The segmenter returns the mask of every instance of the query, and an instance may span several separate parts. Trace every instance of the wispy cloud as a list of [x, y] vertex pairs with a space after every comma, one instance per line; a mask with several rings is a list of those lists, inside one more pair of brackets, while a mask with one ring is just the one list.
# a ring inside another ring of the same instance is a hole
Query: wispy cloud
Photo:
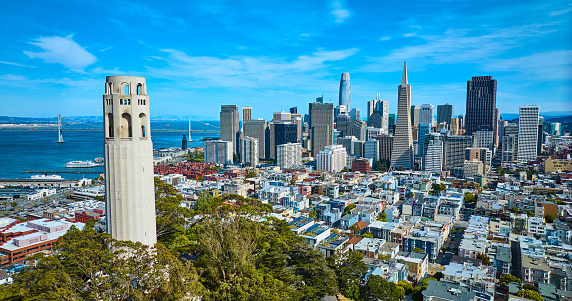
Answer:
[[519, 77], [531, 80], [535, 80], [572, 79], [572, 50], [560, 50], [556, 51], [548, 51], [512, 59], [495, 59], [486, 64], [481, 68], [485, 71], [504, 71], [521, 73]]
[[383, 36], [385, 37], [381, 37], [380, 40], [383, 41], [387, 41], [391, 39], [391, 36]]
[[78, 72], [83, 72], [84, 68], [96, 62], [97, 58], [73, 40], [73, 34], [66, 37], [55, 36], [49, 37], [41, 37], [30, 43], [39, 47], [44, 51], [42, 52], [37, 52], [25, 51], [23, 52], [31, 58], [37, 58], [42, 59], [47, 63], [55, 63], [60, 64], [73, 71]]
[[572, 4], [570, 4], [569, 3], [568, 8], [560, 10], [552, 11], [548, 14], [551, 16], [557, 16], [571, 12], [572, 12]]
[[435, 64], [454, 64], [472, 62], [479, 60], [498, 57], [513, 48], [523, 46], [522, 41], [528, 39], [545, 35], [554, 31], [550, 27], [557, 22], [542, 24], [533, 24], [508, 28], [490, 28], [488, 33], [479, 35], [468, 29], [449, 29], [441, 34], [426, 34], [412, 33], [404, 34], [404, 37], [414, 37], [420, 40], [420, 44], [398, 48], [391, 51], [385, 56], [369, 59], [375, 63], [365, 68], [370, 71], [385, 72], [397, 71], [399, 67], [395, 62], [406, 60], [415, 60], [418, 67]]
[[318, 76], [316, 72], [327, 68], [327, 62], [343, 60], [357, 53], [359, 49], [352, 49], [333, 51], [318, 50], [308, 55], [301, 55], [292, 60], [282, 58], [260, 57], [251, 57], [245, 56], [224, 58], [207, 56], [192, 56], [178, 50], [170, 49], [160, 50], [168, 55], [164, 57], [153, 57], [154, 59], [164, 61], [168, 66], [161, 68], [150, 67], [148, 73], [154, 77], [174, 79], [183, 78], [187, 81], [193, 79], [199, 86], [261, 88], [276, 86], [294, 86], [302, 84], [307, 85], [312, 84], [310, 79], [314, 79]]
[[348, 18], [351, 16], [351, 12], [346, 8], [345, 7], [345, 3], [341, 0], [334, 0], [331, 4], [331, 9], [332, 7], [331, 13], [335, 18], [335, 22], [338, 23], [342, 23]]
[[38, 68], [35, 66], [25, 65], [17, 63], [5, 61], [0, 61], [0, 64], [4, 64], [16, 66], [22, 67], [33, 68]]

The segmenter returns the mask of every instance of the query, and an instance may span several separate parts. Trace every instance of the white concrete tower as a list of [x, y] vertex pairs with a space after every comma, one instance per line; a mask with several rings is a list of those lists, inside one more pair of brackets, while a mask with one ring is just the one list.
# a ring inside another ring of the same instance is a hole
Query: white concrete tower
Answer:
[[156, 244], [156, 221], [153, 170], [153, 149], [150, 132], [149, 109], [149, 98], [146, 92], [146, 83], [145, 78], [132, 76], [108, 76], [106, 79], [105, 92], [103, 96], [104, 108], [104, 119], [105, 139], [104, 143], [106, 214], [107, 231], [114, 239], [125, 240], [151, 245]]

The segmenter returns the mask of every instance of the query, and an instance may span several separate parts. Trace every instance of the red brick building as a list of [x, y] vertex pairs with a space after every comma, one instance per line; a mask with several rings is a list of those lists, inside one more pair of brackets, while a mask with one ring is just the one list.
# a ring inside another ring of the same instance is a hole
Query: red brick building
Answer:
[[352, 172], [359, 172], [365, 174], [367, 174], [370, 170], [371, 172], [371, 167], [368, 160], [366, 159], [357, 159], [352, 162]]

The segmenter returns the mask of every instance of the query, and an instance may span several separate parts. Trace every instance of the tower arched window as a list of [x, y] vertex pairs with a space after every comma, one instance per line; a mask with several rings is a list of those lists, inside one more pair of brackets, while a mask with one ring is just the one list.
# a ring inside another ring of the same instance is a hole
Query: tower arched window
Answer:
[[140, 113], [139, 116], [139, 123], [141, 127], [141, 137], [145, 138], [146, 136], [147, 138], [147, 118], [145, 114], [144, 113]]
[[108, 113], [107, 116], [108, 133], [108, 137], [110, 137], [110, 138], [114, 137], [113, 118], [113, 115], [110, 113]]
[[130, 94], [129, 91], [129, 85], [127, 84], [125, 84], [124, 89], [124, 95], [128, 95]]
[[123, 113], [122, 115], [121, 122], [121, 137], [123, 138], [132, 137], [132, 124], [131, 115], [127, 113]]
[[142, 91], [142, 84], [138, 84], [137, 87], [137, 95], [141, 95]]

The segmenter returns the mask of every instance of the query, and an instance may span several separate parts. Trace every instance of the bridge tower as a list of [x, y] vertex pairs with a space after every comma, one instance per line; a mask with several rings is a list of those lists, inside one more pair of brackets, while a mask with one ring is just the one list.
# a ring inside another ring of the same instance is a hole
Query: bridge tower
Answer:
[[58, 115], [58, 133], [59, 137], [57, 143], [64, 143], [65, 141], [63, 139], [62, 130], [61, 119], [61, 115]]
[[128, 240], [149, 245], [156, 244], [156, 222], [153, 169], [153, 149], [150, 130], [149, 107], [149, 98], [147, 94], [145, 78], [132, 76], [106, 76], [105, 92], [103, 96], [104, 118], [104, 130], [105, 184], [107, 232], [114, 238], [120, 240]]

